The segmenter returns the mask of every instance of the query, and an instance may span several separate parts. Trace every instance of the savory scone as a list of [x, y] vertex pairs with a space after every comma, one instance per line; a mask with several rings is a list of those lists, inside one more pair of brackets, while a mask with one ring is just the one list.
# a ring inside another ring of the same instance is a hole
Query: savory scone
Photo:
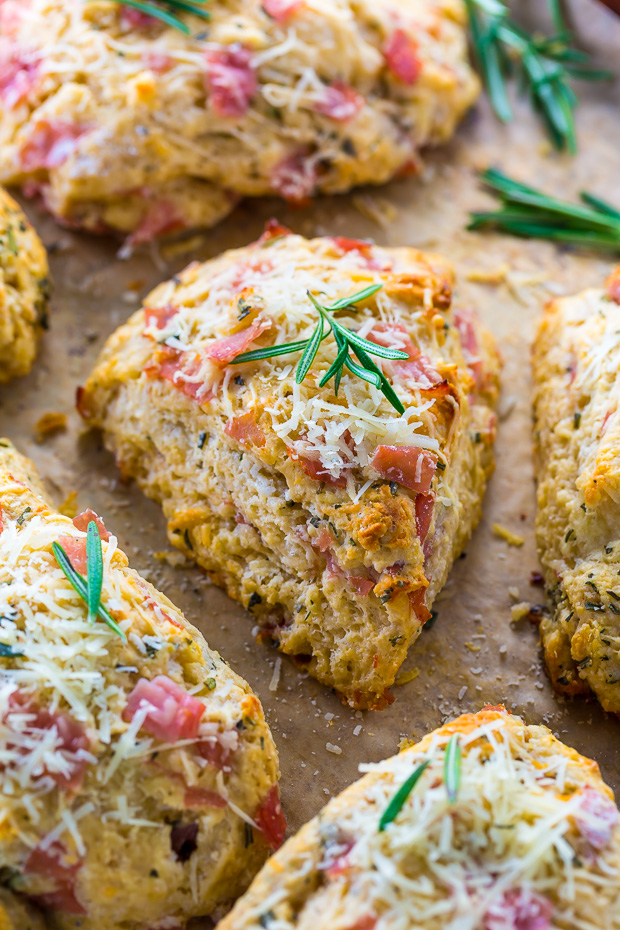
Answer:
[[426, 736], [420, 743], [383, 762], [363, 767], [367, 774], [332, 801], [274, 855], [217, 930], [277, 930], [449, 930], [618, 930], [620, 926], [620, 814], [595, 764], [557, 740], [545, 726], [526, 726], [519, 717], [508, 715], [502, 707], [488, 707], [476, 714], [465, 714]]
[[[336, 689], [351, 706], [379, 708], [391, 700], [389, 689], [410, 645], [430, 616], [431, 605], [479, 517], [482, 497], [492, 463], [498, 360], [493, 341], [470, 311], [452, 309], [452, 271], [443, 259], [411, 249], [383, 249], [365, 241], [337, 238], [307, 240], [273, 224], [257, 243], [202, 264], [195, 263], [147, 296], [145, 306], [111, 337], [77, 402], [88, 423], [100, 427], [124, 474], [135, 478], [148, 495], [163, 503], [170, 539], [252, 612], [261, 631], [322, 681]], [[247, 358], [249, 348], [271, 358]], [[345, 359], [347, 345], [358, 353]]]
[[[25, 375], [30, 371], [35, 357], [39, 337], [47, 325], [47, 313], [49, 294], [49, 272], [45, 250], [37, 234], [29, 223], [20, 206], [0, 187], [0, 384], [5, 383], [14, 377]], [[0, 61], [0, 89], [2, 84]]]
[[540, 625], [545, 662], [556, 690], [570, 694], [593, 694], [606, 710], [620, 715], [620, 388], [620, 269], [608, 280], [607, 289], [595, 288], [551, 302], [546, 308], [535, 339], [533, 352], [535, 441], [538, 490], [537, 542], [553, 612]]
[[385, 182], [397, 174], [418, 170], [420, 148], [447, 140], [478, 93], [478, 81], [468, 62], [463, 0], [456, 0], [260, 0], [195, 0], [209, 19], [187, 12], [187, 4], [159, 4], [162, 11], [180, 19], [188, 34], [123, 3], [100, 0], [10, 0], [0, 5], [0, 182], [22, 185], [27, 193], [37, 193], [60, 222], [100, 232], [110, 230], [131, 233], [130, 246], [181, 228], [211, 225], [227, 214], [241, 197], [275, 193], [294, 203], [306, 202], [316, 193], [343, 192], [356, 185]]
[[[127, 558], [92, 510], [71, 520], [54, 512], [45, 500], [33, 466], [5, 440], [0, 441], [0, 866], [0, 883], [16, 895], [39, 905], [54, 930], [147, 930], [184, 927], [191, 917], [210, 913], [242, 892], [267, 856], [282, 840], [285, 824], [279, 801], [277, 754], [258, 699], [165, 597], [128, 567]], [[18, 902], [6, 906], [18, 930]]]

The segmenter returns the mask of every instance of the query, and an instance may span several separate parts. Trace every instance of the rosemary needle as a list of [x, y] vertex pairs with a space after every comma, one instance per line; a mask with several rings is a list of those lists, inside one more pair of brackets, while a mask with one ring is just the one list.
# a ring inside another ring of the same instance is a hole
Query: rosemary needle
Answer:
[[620, 210], [588, 192], [579, 193], [583, 204], [575, 204], [552, 197], [534, 188], [521, 183], [494, 169], [489, 169], [479, 175], [487, 188], [499, 198], [502, 207], [495, 211], [472, 212], [468, 229], [473, 230], [492, 228], [517, 236], [544, 239], [596, 250], [620, 252]]
[[[64, 548], [57, 541], [52, 544], [53, 553], [58, 564], [68, 580], [89, 608], [89, 621], [91, 617], [91, 604], [94, 609], [92, 614], [101, 618], [106, 624], [126, 642], [126, 637], [107, 609], [101, 603], [102, 564], [101, 539], [96, 525], [93, 520], [88, 526], [87, 545], [87, 580], [75, 570]], [[95, 593], [97, 587], [99, 559], [101, 555], [101, 576], [99, 580], [99, 595], [95, 604]], [[89, 529], [94, 525], [94, 532]], [[88, 545], [92, 537], [92, 542]]]
[[400, 787], [388, 805], [379, 822], [379, 832], [383, 832], [389, 824], [393, 822], [404, 805], [415, 786], [432, 760], [428, 759], [419, 765]]
[[97, 525], [94, 521], [90, 521], [87, 528], [87, 591], [88, 621], [93, 624], [97, 616], [101, 599], [103, 576], [103, 561], [101, 540]]
[[461, 750], [459, 742], [459, 738], [460, 734], [456, 733], [451, 736], [447, 745], [444, 762], [444, 780], [449, 801], [453, 805], [457, 798], [461, 775]]

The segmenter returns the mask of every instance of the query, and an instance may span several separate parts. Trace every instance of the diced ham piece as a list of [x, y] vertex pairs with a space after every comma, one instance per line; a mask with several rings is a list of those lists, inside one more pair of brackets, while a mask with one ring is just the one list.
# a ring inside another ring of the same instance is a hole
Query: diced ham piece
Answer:
[[159, 675], [151, 681], [142, 677], [129, 696], [122, 717], [128, 723], [140, 709], [149, 709], [141, 728], [157, 739], [173, 743], [182, 739], [193, 739], [197, 737], [201, 719], [205, 711], [205, 705], [199, 700], [190, 695], [167, 676]]
[[435, 497], [433, 493], [423, 494], [425, 493], [418, 493], [415, 500], [415, 507], [417, 534], [421, 544], [423, 544], [427, 536], [432, 519]]
[[266, 440], [264, 434], [256, 422], [255, 417], [255, 412], [252, 410], [247, 413], [239, 417], [235, 417], [228, 421], [224, 430], [226, 434], [244, 446], [254, 445], [258, 447], [264, 446]]
[[57, 841], [44, 849], [38, 846], [33, 849], [24, 865], [24, 874], [40, 876], [53, 882], [55, 890], [37, 895], [34, 899], [44, 907], [67, 914], [86, 916], [87, 912], [77, 899], [75, 891], [75, 886], [78, 873], [81, 867], [81, 862], [69, 863], [65, 848]]
[[63, 548], [69, 559], [74, 569], [82, 575], [86, 575], [87, 571], [87, 560], [86, 537], [77, 538], [64, 534], [58, 537], [58, 544]]
[[36, 741], [42, 734], [52, 730], [56, 731], [55, 752], [62, 757], [62, 766], [49, 762], [49, 768], [44, 766], [34, 777], [48, 776], [62, 789], [69, 792], [77, 791], [82, 783], [87, 761], [84, 757], [91, 745], [83, 725], [62, 712], [51, 712], [46, 707], [41, 707], [27, 695], [15, 690], [10, 696], [9, 708], [4, 721], [7, 727]]
[[178, 314], [179, 308], [170, 304], [163, 307], [150, 308], [145, 306], [144, 312], [145, 328], [150, 328], [154, 327], [160, 330], [165, 329], [173, 318]]
[[17, 105], [27, 98], [36, 85], [38, 78], [38, 59], [32, 55], [16, 49], [11, 41], [0, 38], [0, 103], [8, 110], [14, 109]]
[[281, 23], [286, 21], [305, 5], [305, 0], [263, 0], [262, 7], [265, 13], [277, 22]]
[[262, 245], [274, 239], [283, 236], [291, 235], [292, 231], [287, 227], [279, 223], [275, 218], [271, 218], [265, 225], [265, 229], [260, 237], [257, 241], [257, 245]]
[[261, 334], [271, 328], [272, 324], [271, 320], [262, 317], [253, 321], [250, 326], [232, 335], [223, 337], [212, 342], [205, 348], [205, 354], [219, 367], [223, 368], [248, 349], [251, 343], [257, 339]]
[[226, 800], [220, 795], [213, 791], [193, 786], [186, 789], [184, 797], [184, 804], [187, 809], [200, 809], [206, 807], [211, 807], [223, 809], [227, 806]]
[[490, 908], [484, 918], [484, 930], [550, 930], [553, 905], [550, 900], [527, 889], [514, 889], [504, 893], [502, 899]]
[[323, 527], [319, 532], [312, 540], [312, 544], [321, 552], [327, 551], [332, 545], [334, 541], [331, 534], [327, 528]]
[[159, 20], [151, 15], [140, 10], [123, 4], [121, 8], [121, 22], [124, 27], [130, 29], [148, 29], [154, 25], [158, 24]]
[[25, 14], [30, 3], [30, 0], [0, 0], [0, 36], [7, 37], [16, 35], [22, 23]]
[[267, 842], [273, 850], [277, 850], [281, 845], [286, 831], [287, 823], [280, 801], [278, 788], [275, 784], [270, 791], [265, 801], [259, 809], [254, 818], [255, 822]]
[[575, 823], [580, 833], [593, 849], [601, 850], [610, 842], [613, 830], [618, 822], [620, 815], [613, 801], [598, 791], [586, 785], [582, 792], [582, 802], [579, 810], [575, 815]]
[[[360, 918], [352, 925], [346, 928], [346, 930], [375, 930], [377, 922], [377, 917], [373, 915], [366, 915]], [[390, 700], [388, 703], [392, 703]]]
[[87, 532], [88, 526], [90, 522], [95, 522], [99, 531], [99, 534], [102, 540], [107, 542], [110, 538], [110, 534], [107, 530], [103, 521], [93, 510], [89, 508], [73, 518], [73, 524], [79, 531]]
[[257, 90], [258, 84], [256, 74], [251, 65], [252, 56], [250, 50], [239, 44], [234, 44], [230, 46], [207, 50], [205, 54], [206, 69], [206, 86], [209, 96], [211, 107], [218, 116], [234, 118], [238, 118], [245, 115]]
[[19, 155], [22, 168], [26, 171], [35, 171], [41, 169], [52, 169], [60, 166], [73, 154], [81, 137], [88, 132], [91, 128], [57, 118], [38, 120], [31, 129], [26, 142], [22, 145]]
[[460, 337], [461, 345], [468, 367], [472, 373], [478, 388], [481, 386], [483, 377], [483, 363], [479, 353], [479, 346], [475, 326], [476, 316], [473, 311], [465, 309], [459, 309], [454, 316], [454, 322]]
[[389, 38], [384, 47], [384, 55], [389, 71], [402, 83], [408, 85], [414, 85], [419, 77], [423, 66], [418, 56], [418, 49], [416, 41], [409, 33], [402, 29], [396, 29]]
[[173, 58], [165, 52], [152, 49], [145, 49], [141, 55], [142, 62], [144, 63], [145, 67], [157, 74], [161, 74], [170, 69], [174, 62]]
[[396, 349], [407, 353], [408, 359], [389, 361], [390, 369], [402, 379], [412, 379], [421, 390], [433, 394], [444, 394], [448, 392], [448, 386], [427, 356], [415, 345], [403, 324], [399, 323], [386, 323], [379, 321], [374, 326], [372, 330], [367, 336], [368, 340], [383, 346]]
[[127, 239], [127, 244], [129, 248], [150, 242], [158, 237], [186, 227], [186, 221], [178, 212], [176, 205], [163, 197], [150, 204], [142, 220], [135, 230]]
[[224, 746], [219, 740], [201, 740], [197, 745], [198, 752], [209, 764], [220, 770], [226, 769], [231, 753], [228, 747]]
[[304, 148], [297, 151], [288, 156], [276, 165], [272, 172], [271, 179], [271, 184], [274, 191], [292, 204], [303, 205], [309, 201], [315, 190], [317, 179], [316, 161], [309, 155], [308, 150]]
[[171, 383], [183, 394], [200, 403], [205, 403], [213, 396], [210, 390], [205, 389], [205, 384], [198, 381], [187, 380], [178, 374], [185, 375], [189, 378], [194, 378], [199, 374], [201, 367], [200, 358], [194, 353], [180, 351], [167, 346], [159, 346], [154, 356], [144, 369], [145, 374], [151, 377], [158, 377]]
[[297, 461], [307, 476], [316, 481], [321, 482], [338, 487], [346, 488], [346, 477], [342, 474], [336, 477], [332, 476], [324, 467], [319, 459], [312, 459], [301, 456], [291, 447], [287, 447], [287, 451], [289, 456], [293, 461]]
[[325, 87], [323, 98], [314, 104], [315, 111], [337, 122], [345, 123], [350, 121], [356, 117], [366, 103], [364, 97], [347, 84], [341, 81], [336, 81]]
[[412, 592], [409, 592], [409, 599], [411, 608], [418, 621], [422, 624], [426, 623], [432, 616], [431, 612], [426, 605], [426, 588], [421, 587]]
[[417, 492], [427, 493], [430, 489], [432, 480], [436, 470], [438, 456], [417, 446], [391, 446], [379, 445], [376, 450], [370, 463], [373, 468], [384, 478]]
[[375, 582], [372, 580], [360, 575], [356, 575], [347, 573], [347, 579], [359, 594], [363, 596], [368, 596], [375, 586]]
[[350, 868], [350, 854], [355, 844], [355, 840], [348, 839], [335, 843], [335, 849], [327, 848], [324, 859], [320, 866], [327, 876], [331, 878], [335, 878]]
[[606, 284], [606, 291], [608, 298], [618, 304], [620, 304], [620, 266], [618, 266], [607, 279]]

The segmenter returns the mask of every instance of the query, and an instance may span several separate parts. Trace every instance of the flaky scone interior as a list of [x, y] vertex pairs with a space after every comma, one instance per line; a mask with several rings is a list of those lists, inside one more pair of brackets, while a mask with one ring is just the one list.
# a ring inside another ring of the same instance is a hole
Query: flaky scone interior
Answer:
[[544, 726], [529, 726], [500, 707], [487, 707], [478, 713], [461, 715], [393, 758], [361, 768], [368, 773], [332, 801], [271, 858], [242, 899], [219, 926], [219, 930], [309, 930], [325, 926], [333, 930], [545, 930], [617, 930], [620, 926], [620, 829], [618, 809], [595, 764], [561, 742]]
[[620, 715], [620, 418], [618, 408], [620, 393], [620, 272], [618, 268], [603, 288], [591, 288], [579, 294], [555, 300], [546, 307], [533, 346], [535, 448], [538, 489], [537, 542], [552, 607], [551, 614], [543, 619], [540, 628], [545, 661], [556, 690], [570, 694], [593, 694], [606, 710]]
[[[276, 640], [281, 648], [355, 707], [384, 707], [397, 671], [431, 613], [432, 604], [479, 517], [483, 493], [492, 463], [499, 362], [493, 340], [469, 309], [452, 307], [453, 272], [444, 259], [412, 249], [383, 249], [365, 241], [340, 238], [305, 239], [273, 224], [258, 242], [187, 270], [149, 295], [143, 308], [111, 337], [79, 397], [79, 408], [88, 423], [100, 427], [124, 474], [134, 477], [147, 494], [163, 503], [171, 541], [199, 563], [254, 615], [259, 632]], [[388, 360], [370, 352], [400, 355]]]
[[24, 930], [27, 917], [38, 930], [31, 904], [40, 907], [53, 930], [145, 930], [184, 926], [191, 917], [212, 913], [242, 893], [267, 856], [282, 840], [285, 824], [279, 802], [277, 754], [258, 699], [169, 600], [128, 567], [127, 558], [96, 514], [88, 510], [72, 520], [55, 512], [47, 502], [32, 463], [20, 456], [7, 440], [0, 440], [0, 883], [7, 891], [0, 899], [0, 926]]

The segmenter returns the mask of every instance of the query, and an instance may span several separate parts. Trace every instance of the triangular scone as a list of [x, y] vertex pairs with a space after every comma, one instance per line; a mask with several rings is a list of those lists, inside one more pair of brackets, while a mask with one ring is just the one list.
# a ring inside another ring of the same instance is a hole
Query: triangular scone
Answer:
[[[0, 3], [0, 25], [7, 61], [0, 90], [0, 182], [23, 185], [31, 192], [40, 192], [43, 205], [64, 224], [94, 231], [131, 233], [130, 245], [183, 228], [212, 225], [230, 212], [241, 197], [276, 194], [298, 205], [319, 194], [335, 194], [359, 185], [384, 183], [397, 175], [421, 171], [420, 149], [446, 141], [478, 94], [479, 81], [468, 60], [465, 4], [460, 0], [310, 0], [217, 0], [163, 4], [170, 26], [129, 3], [53, 0]], [[202, 9], [206, 18], [191, 14]]]
[[603, 288], [592, 288], [579, 294], [554, 300], [547, 306], [536, 335], [533, 352], [535, 438], [538, 512], [536, 525], [538, 549], [552, 606], [552, 615], [544, 617], [540, 627], [545, 661], [556, 690], [570, 694], [593, 693], [607, 711], [620, 713], [620, 267]]
[[[351, 706], [377, 708], [392, 700], [388, 690], [411, 645], [431, 615], [430, 608], [480, 515], [482, 497], [492, 465], [498, 362], [494, 342], [471, 311], [452, 309], [452, 269], [442, 258], [406, 248], [384, 249], [363, 241], [338, 238], [307, 239], [271, 225], [260, 241], [202, 264], [195, 263], [147, 296], [145, 306], [111, 337], [77, 402], [89, 423], [100, 426], [123, 471], [164, 506], [170, 539], [203, 566], [253, 613], [261, 631], [323, 682], [336, 689]], [[303, 383], [295, 381], [301, 351], [237, 365], [242, 352], [310, 339], [319, 320], [309, 294], [330, 305], [375, 285], [380, 291], [335, 315], [337, 322], [378, 346], [400, 350], [405, 358], [392, 362], [373, 357], [406, 410], [402, 416], [378, 388], [345, 369], [336, 396], [334, 380], [320, 386], [338, 352], [332, 335], [325, 337]]]
[[[71, 520], [56, 513], [42, 497], [33, 465], [3, 439], [0, 444], [0, 871], [2, 883], [44, 908], [51, 926], [60, 930], [140, 930], [183, 926], [190, 917], [209, 913], [241, 893], [266, 857], [282, 840], [284, 821], [278, 800], [278, 757], [258, 699], [169, 600], [128, 567], [127, 560], [101, 522], [89, 511]], [[89, 624], [86, 604], [60, 569], [52, 545], [59, 542], [79, 573], [96, 575], [87, 555], [85, 530], [92, 520], [100, 526], [103, 555], [102, 604], [123, 632], [122, 638], [101, 618]]]
[[500, 707], [489, 707], [476, 714], [465, 714], [426, 736], [420, 743], [385, 761], [363, 768], [369, 773], [333, 800], [269, 861], [218, 930], [317, 930], [554, 930], [618, 930], [620, 926], [620, 823], [612, 793], [601, 779], [597, 765], [558, 741], [545, 726], [529, 726]]
[[0, 384], [5, 383], [15, 377], [26, 375], [30, 370], [34, 361], [39, 339], [47, 324], [48, 303], [50, 290], [49, 270], [45, 249], [38, 236], [18, 204], [0, 187]]

